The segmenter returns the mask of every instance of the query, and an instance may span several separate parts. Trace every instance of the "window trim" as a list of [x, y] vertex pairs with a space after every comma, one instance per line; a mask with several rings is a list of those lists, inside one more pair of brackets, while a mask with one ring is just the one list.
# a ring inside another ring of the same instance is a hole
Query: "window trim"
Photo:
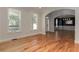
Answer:
[[[13, 8], [9, 8], [8, 11], [8, 32], [20, 32], [21, 30], [21, 11]], [[10, 27], [9, 24], [9, 14], [10, 10], [12, 10], [18, 12], [19, 14], [18, 13], [19, 19], [19, 27], [18, 25], [19, 29], [20, 30], [10, 30], [9, 27]]]
[[[37, 31], [38, 29], [38, 16], [35, 12], [35, 14], [33, 14], [32, 19], [32, 29], [33, 31]], [[37, 28], [35, 30], [33, 26], [35, 24], [34, 20], [33, 22], [34, 19], [35, 16], [36, 18], [35, 22], [36, 21]]]

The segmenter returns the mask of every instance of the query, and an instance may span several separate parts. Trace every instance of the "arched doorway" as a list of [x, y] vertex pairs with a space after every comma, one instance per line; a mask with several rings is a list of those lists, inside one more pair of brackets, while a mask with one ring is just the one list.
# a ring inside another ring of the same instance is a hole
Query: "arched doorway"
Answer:
[[[46, 25], [45, 24], [46, 32], [48, 34], [48, 33], [52, 33], [53, 35], [52, 35], [52, 38], [53, 36], [58, 37], [58, 39], [69, 39], [69, 40], [72, 39], [74, 41], [75, 40], [75, 10], [72, 10], [72, 9], [60, 9], [60, 10], [56, 10], [56, 11], [54, 11], [46, 15], [46, 17], [45, 17], [46, 19], [45, 19], [45, 23]], [[57, 39], [57, 38], [56, 39]]]

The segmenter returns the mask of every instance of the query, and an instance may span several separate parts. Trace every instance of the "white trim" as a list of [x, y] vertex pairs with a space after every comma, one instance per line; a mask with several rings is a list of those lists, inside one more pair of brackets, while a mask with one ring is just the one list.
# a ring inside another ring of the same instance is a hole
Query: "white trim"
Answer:
[[[20, 32], [21, 30], [21, 11], [13, 8], [9, 8], [8, 11], [8, 32]], [[9, 15], [14, 15], [18, 14], [19, 18], [19, 28], [18, 26], [19, 30], [13, 31], [15, 30], [10, 30], [9, 27]]]
[[0, 40], [0, 43], [12, 40], [13, 39], [17, 39], [26, 37], [31, 36], [38, 35], [39, 34], [43, 34], [41, 33], [34, 33], [32, 34], [24, 35], [15, 37], [3, 39]]
[[44, 35], [47, 33], [40, 33]]
[[75, 40], [75, 43], [79, 44], [79, 41], [77, 40]]

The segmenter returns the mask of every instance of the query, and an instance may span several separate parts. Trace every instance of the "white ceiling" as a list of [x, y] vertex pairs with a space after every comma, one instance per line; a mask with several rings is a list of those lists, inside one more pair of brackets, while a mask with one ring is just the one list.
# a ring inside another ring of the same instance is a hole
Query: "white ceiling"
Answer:
[[[59, 9], [73, 9], [74, 10], [76, 7], [18, 7], [18, 8], [20, 8], [20, 9], [25, 9], [26, 11], [34, 11], [45, 14], [45, 15], [53, 11], [55, 11], [55, 10], [59, 10]], [[17, 8], [17, 7], [16, 7]]]

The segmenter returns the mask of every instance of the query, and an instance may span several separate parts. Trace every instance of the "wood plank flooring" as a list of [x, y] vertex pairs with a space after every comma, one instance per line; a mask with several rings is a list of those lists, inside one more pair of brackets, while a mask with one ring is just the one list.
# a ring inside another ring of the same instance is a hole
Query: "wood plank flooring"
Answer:
[[21, 38], [17, 40], [12, 40], [7, 42], [1, 43], [0, 44], [0, 52], [79, 52], [79, 44], [75, 44], [74, 42], [75, 38], [74, 40], [75, 36], [74, 38], [74, 31], [57, 31], [53, 33], [49, 32], [48, 31], [46, 35], [39, 34], [34, 36], [29, 37]]

